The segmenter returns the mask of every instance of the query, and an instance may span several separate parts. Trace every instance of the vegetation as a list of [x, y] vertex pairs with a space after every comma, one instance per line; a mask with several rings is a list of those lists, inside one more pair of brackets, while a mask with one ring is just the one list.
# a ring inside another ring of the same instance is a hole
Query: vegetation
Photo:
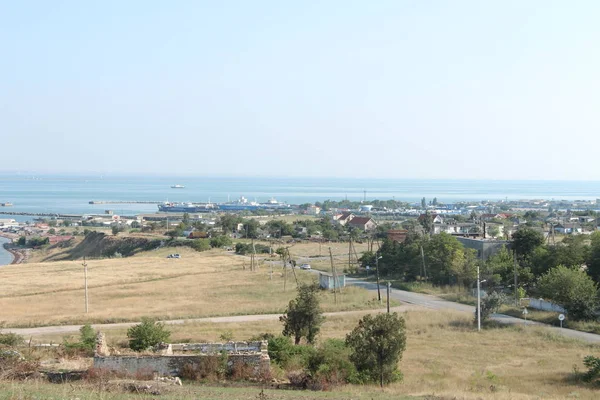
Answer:
[[559, 265], [541, 276], [538, 283], [538, 287], [541, 295], [563, 306], [568, 313], [569, 317], [578, 320], [590, 320], [596, 318], [595, 313], [598, 306], [598, 290], [596, 285], [592, 279], [583, 271]]
[[294, 342], [297, 346], [304, 336], [309, 344], [313, 344], [323, 322], [324, 318], [322, 312], [318, 295], [320, 290], [319, 286], [314, 283], [312, 284], [302, 284], [297, 287], [298, 293], [295, 299], [291, 300], [286, 311], [280, 320], [284, 324], [283, 335], [294, 337]]
[[[500, 307], [506, 300], [506, 295], [500, 292], [495, 291], [490, 293], [481, 299], [480, 313], [481, 323], [487, 321], [492, 314], [498, 312]], [[475, 310], [474, 322], [477, 323], [477, 310]]]
[[170, 331], [166, 328], [164, 324], [157, 322], [151, 318], [144, 317], [140, 324], [134, 326], [128, 329], [127, 336], [129, 339], [129, 344], [130, 348], [136, 351], [142, 351], [157, 345], [157, 344], [168, 341], [170, 337]]
[[88, 324], [86, 324], [80, 328], [80, 333], [79, 340], [75, 342], [72, 342], [67, 339], [63, 340], [63, 344], [66, 350], [70, 352], [75, 351], [81, 351], [91, 356], [94, 352], [96, 343], [96, 333], [94, 329]]
[[588, 382], [596, 382], [600, 380], [600, 358], [593, 356], [589, 355], [584, 358], [584, 365], [588, 369], [584, 375], [584, 380]]
[[354, 364], [359, 374], [367, 380], [373, 382], [377, 382], [381, 385], [399, 380], [402, 376], [398, 369], [398, 365], [406, 346], [405, 320], [396, 313], [391, 314], [379, 314], [375, 316], [367, 315], [360, 320], [357, 327], [346, 336], [346, 343], [351, 349], [350, 359]]

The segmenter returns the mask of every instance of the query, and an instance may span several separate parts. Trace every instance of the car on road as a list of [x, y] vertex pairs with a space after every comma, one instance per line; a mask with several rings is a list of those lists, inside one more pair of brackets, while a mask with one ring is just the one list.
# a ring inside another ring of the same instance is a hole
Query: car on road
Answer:
[[300, 267], [300, 269], [307, 270], [311, 270], [311, 266], [308, 264], [302, 264]]
[[178, 259], [181, 258], [180, 254], [176, 253], [174, 254], [170, 254], [166, 257], [169, 258], [174, 258]]

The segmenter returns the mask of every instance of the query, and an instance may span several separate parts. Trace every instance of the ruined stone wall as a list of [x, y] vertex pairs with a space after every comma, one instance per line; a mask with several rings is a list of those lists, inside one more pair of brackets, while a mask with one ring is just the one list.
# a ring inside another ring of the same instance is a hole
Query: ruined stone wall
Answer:
[[215, 343], [187, 344], [183, 345], [175, 344], [168, 346], [175, 351], [194, 351], [194, 354], [140, 355], [116, 355], [112, 356], [98, 351], [94, 358], [94, 368], [103, 369], [121, 373], [132, 374], [142, 373], [147, 374], [157, 374], [161, 376], [179, 376], [183, 368], [186, 364], [200, 365], [208, 359], [223, 352], [227, 353], [227, 363], [229, 370], [240, 363], [254, 368], [254, 375], [266, 375], [270, 370], [270, 360], [265, 342], [232, 342], [224, 344]]

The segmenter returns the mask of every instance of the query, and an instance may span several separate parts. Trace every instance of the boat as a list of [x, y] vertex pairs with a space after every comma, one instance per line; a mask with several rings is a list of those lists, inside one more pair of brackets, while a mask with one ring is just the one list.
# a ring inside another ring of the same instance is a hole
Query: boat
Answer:
[[233, 202], [217, 204], [218, 209], [225, 211], [252, 211], [261, 209], [264, 210], [278, 209], [289, 208], [290, 206], [284, 203], [279, 202], [273, 198], [272, 198], [266, 203], [249, 202], [245, 197], [241, 196], [239, 200]]
[[176, 189], [181, 189], [185, 188], [185, 186], [177, 184], [176, 185], [172, 185], [171, 188]]
[[10, 202], [3, 202], [5, 203], [0, 203], [0, 206], [5, 207], [10, 207], [14, 205]]
[[200, 204], [192, 203], [180, 203], [167, 202], [158, 205], [159, 212], [167, 212], [190, 213], [198, 213], [215, 211], [216, 209], [215, 205], [210, 203], [204, 203]]

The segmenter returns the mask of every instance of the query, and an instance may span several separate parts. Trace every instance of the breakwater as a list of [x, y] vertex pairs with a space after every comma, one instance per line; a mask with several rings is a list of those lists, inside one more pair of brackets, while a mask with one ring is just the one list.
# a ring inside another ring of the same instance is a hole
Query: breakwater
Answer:
[[83, 216], [80, 214], [69, 214], [47, 213], [36, 213], [30, 212], [0, 211], [0, 215], [7, 215], [30, 216], [47, 217], [70, 218], [80, 218]]
[[99, 201], [93, 200], [88, 202], [90, 203], [88, 204], [161, 204], [164, 202], [158, 201], [107, 201], [101, 200]]

